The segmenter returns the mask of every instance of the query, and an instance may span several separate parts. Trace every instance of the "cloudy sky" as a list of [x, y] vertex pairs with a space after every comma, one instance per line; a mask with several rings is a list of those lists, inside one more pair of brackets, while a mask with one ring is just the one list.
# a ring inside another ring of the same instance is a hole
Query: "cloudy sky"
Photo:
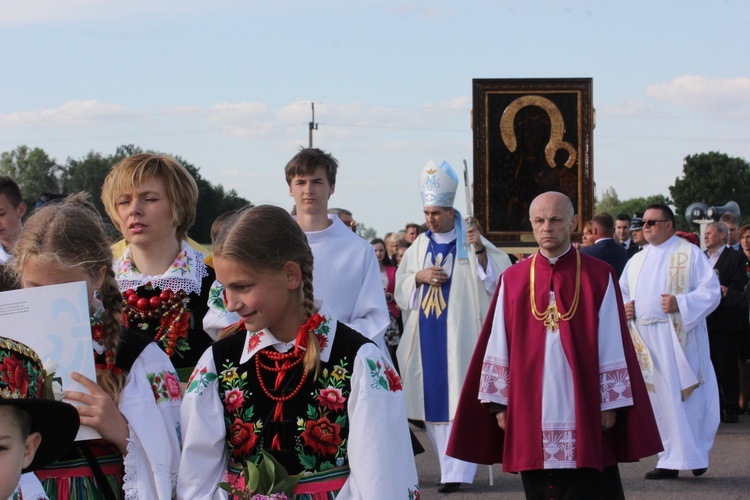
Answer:
[[[282, 168], [299, 147], [308, 145], [312, 103], [315, 107], [314, 145], [332, 152], [341, 161], [337, 189], [330, 203], [353, 210], [356, 219], [382, 234], [422, 218], [416, 179], [428, 160], [472, 163], [471, 106], [472, 78], [593, 77], [596, 129], [594, 135], [594, 169], [597, 195], [610, 186], [623, 198], [665, 193], [681, 173], [684, 156], [714, 150], [750, 160], [750, 3], [744, 0], [582, 1], [388, 1], [210, 1], [0, 0], [0, 152], [24, 145], [41, 148], [62, 163], [93, 150], [109, 156], [122, 143], [179, 155], [198, 166], [209, 181], [232, 188], [255, 204], [268, 203], [292, 207]], [[456, 207], [466, 206], [460, 193]]]

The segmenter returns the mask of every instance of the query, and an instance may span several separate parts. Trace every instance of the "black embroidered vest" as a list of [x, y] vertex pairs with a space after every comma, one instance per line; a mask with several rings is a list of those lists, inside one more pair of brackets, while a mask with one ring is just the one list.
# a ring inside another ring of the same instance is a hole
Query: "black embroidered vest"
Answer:
[[[329, 361], [321, 364], [321, 370], [316, 380], [311, 373], [295, 397], [283, 403], [281, 416], [275, 415], [276, 403], [266, 395], [257, 378], [256, 365], [258, 354], [241, 366], [239, 362], [245, 347], [247, 333], [239, 333], [216, 343], [212, 346], [218, 377], [218, 390], [224, 409], [227, 447], [230, 453], [230, 464], [242, 464], [247, 460], [258, 462], [261, 448], [269, 451], [292, 475], [302, 471], [317, 472], [347, 464], [347, 446], [349, 427], [347, 411], [354, 360], [360, 347], [371, 340], [338, 322]], [[300, 364], [288, 371], [283, 380], [281, 394], [275, 394], [273, 390], [276, 373], [268, 370], [260, 370], [264, 385], [275, 396], [289, 394], [298, 386], [304, 367]]]

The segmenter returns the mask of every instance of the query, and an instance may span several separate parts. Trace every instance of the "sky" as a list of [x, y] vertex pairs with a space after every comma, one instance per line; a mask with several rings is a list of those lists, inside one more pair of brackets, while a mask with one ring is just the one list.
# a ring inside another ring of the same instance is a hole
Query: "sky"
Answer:
[[[357, 221], [384, 234], [423, 219], [417, 179], [429, 160], [446, 161], [458, 169], [464, 159], [473, 167], [471, 116], [473, 78], [592, 78], [596, 124], [593, 140], [593, 169], [597, 196], [612, 186], [621, 199], [669, 193], [687, 155], [716, 151], [750, 160], [750, 2], [745, 0], [579, 1], [494, 0], [432, 1], [346, 0], [204, 1], [0, 0], [0, 153], [24, 145], [41, 148], [60, 163], [93, 151], [108, 156], [124, 143], [180, 156], [200, 168], [201, 176], [258, 204], [292, 205], [282, 168], [301, 146], [308, 146], [312, 105], [317, 125], [312, 144], [333, 154], [341, 164], [330, 206], [351, 209]], [[464, 189], [459, 189], [455, 206], [465, 213]]]

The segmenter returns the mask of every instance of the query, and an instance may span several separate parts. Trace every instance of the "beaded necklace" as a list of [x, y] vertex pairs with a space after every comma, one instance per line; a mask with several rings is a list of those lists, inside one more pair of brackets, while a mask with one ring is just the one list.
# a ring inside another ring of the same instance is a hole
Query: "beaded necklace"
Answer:
[[150, 320], [154, 318], [160, 318], [159, 325], [154, 336], [156, 341], [166, 338], [166, 353], [170, 358], [174, 352], [175, 346], [184, 329], [179, 327], [186, 322], [189, 313], [187, 308], [188, 296], [186, 292], [182, 290], [175, 293], [171, 290], [164, 290], [158, 295], [147, 298], [139, 296], [135, 290], [129, 289], [124, 293], [123, 322], [125, 327], [130, 328], [131, 324], [140, 320]]
[[[319, 327], [323, 318], [317, 312], [301, 326], [296, 337], [295, 347], [288, 352], [282, 353], [269, 348], [261, 350], [256, 353], [256, 374], [263, 393], [270, 399], [279, 404], [286, 402], [295, 397], [301, 391], [307, 375], [302, 371], [299, 382], [295, 388], [287, 394], [275, 395], [270, 392], [263, 379], [262, 372], [264, 370], [276, 373], [275, 390], [278, 392], [287, 371], [301, 364], [304, 358], [308, 333]], [[273, 362], [273, 366], [264, 363], [263, 357]]]
[[[283, 411], [283, 404], [297, 396], [302, 389], [307, 375], [301, 364], [305, 355], [308, 334], [320, 327], [323, 319], [317, 312], [303, 324], [298, 331], [295, 342], [295, 346], [290, 351], [283, 353], [276, 351], [271, 347], [258, 351], [255, 356], [257, 380], [265, 396], [276, 403], [273, 410], [273, 421], [280, 421], [284, 420]], [[282, 386], [285, 377], [289, 370], [298, 366], [303, 369], [297, 369], [300, 373], [300, 379], [295, 388], [285, 395], [284, 391], [291, 383], [292, 377]], [[269, 371], [276, 374], [274, 388], [278, 395], [273, 395], [264, 382], [262, 375], [263, 370]], [[271, 450], [280, 450], [281, 446], [278, 433], [272, 439]], [[275, 363], [273, 366], [263, 363], [262, 356]]]

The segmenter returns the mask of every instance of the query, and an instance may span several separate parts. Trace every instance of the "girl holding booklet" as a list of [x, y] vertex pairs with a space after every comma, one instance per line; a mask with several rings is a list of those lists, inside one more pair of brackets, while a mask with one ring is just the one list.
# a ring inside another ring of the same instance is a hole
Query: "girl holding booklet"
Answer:
[[91, 316], [91, 331], [96, 369], [96, 381], [74, 372], [72, 378], [83, 385], [90, 393], [70, 391], [65, 393], [65, 401], [76, 402], [81, 425], [89, 426], [100, 434], [100, 440], [77, 442], [62, 459], [36, 472], [50, 499], [84, 498], [88, 499], [135, 498], [170, 499], [173, 495], [180, 455], [179, 384], [175, 371], [168, 358], [150, 338], [120, 326], [122, 299], [113, 271], [109, 241], [102, 220], [82, 193], [38, 210], [29, 218], [15, 247], [12, 264], [24, 288], [82, 281], [87, 283]]

